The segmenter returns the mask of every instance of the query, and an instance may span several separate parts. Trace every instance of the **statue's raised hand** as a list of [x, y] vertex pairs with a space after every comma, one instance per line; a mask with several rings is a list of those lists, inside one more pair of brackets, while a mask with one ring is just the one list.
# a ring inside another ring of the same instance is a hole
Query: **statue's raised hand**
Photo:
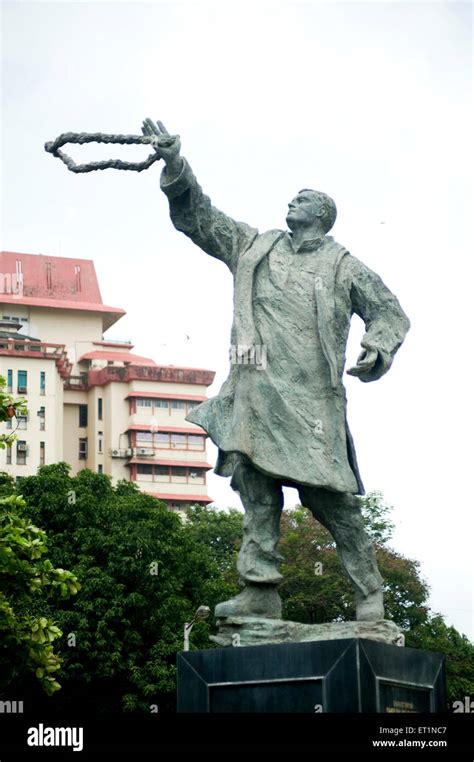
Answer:
[[143, 121], [142, 133], [147, 136], [154, 137], [155, 139], [152, 144], [155, 151], [165, 162], [168, 168], [178, 167], [181, 163], [180, 158], [180, 152], [181, 144], [179, 135], [171, 135], [167, 130], [161, 121], [154, 122], [148, 118]]

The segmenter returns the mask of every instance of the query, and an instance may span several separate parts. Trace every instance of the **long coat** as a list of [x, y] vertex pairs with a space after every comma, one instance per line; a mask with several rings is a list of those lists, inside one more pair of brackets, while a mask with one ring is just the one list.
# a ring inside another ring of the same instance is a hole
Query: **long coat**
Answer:
[[[389, 369], [409, 327], [409, 322], [398, 301], [378, 276], [329, 236], [307, 243], [295, 254], [290, 234], [277, 229], [262, 234], [245, 223], [235, 221], [213, 206], [200, 187], [188, 163], [184, 160], [180, 176], [170, 181], [164, 169], [160, 186], [169, 198], [171, 222], [205, 252], [225, 262], [234, 276], [234, 316], [231, 339], [233, 361], [229, 375], [218, 395], [194, 409], [186, 419], [205, 429], [220, 450], [215, 473], [231, 475], [236, 452], [243, 454], [261, 471], [286, 483], [304, 484], [339, 491], [363, 494], [364, 490], [347, 421], [345, 390], [342, 381], [346, 347], [352, 314], [356, 313], [364, 320], [366, 331], [361, 343], [364, 348], [377, 350], [377, 360], [373, 369], [359, 378], [366, 382], [378, 379]], [[242, 347], [254, 347], [250, 364], [238, 361]]]

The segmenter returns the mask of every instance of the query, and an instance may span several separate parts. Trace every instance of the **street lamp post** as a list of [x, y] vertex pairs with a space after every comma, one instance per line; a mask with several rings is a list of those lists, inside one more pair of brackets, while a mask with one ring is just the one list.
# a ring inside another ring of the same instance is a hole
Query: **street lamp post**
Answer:
[[183, 651], [189, 651], [189, 639], [190, 633], [196, 621], [200, 619], [204, 619], [208, 617], [211, 609], [207, 606], [199, 606], [195, 613], [193, 619], [188, 623], [186, 622], [184, 626], [184, 634]]

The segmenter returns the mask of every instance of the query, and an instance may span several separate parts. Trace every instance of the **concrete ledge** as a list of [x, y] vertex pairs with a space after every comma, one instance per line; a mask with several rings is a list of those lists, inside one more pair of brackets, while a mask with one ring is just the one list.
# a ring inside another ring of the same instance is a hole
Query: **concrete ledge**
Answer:
[[217, 620], [219, 631], [217, 635], [209, 636], [211, 640], [221, 646], [248, 646], [276, 644], [294, 642], [308, 642], [324, 640], [338, 640], [350, 638], [360, 638], [377, 641], [398, 646], [404, 646], [405, 639], [401, 630], [394, 622], [387, 620], [372, 622], [355, 621], [318, 624], [312, 625], [282, 620], [253, 617], [230, 617]]

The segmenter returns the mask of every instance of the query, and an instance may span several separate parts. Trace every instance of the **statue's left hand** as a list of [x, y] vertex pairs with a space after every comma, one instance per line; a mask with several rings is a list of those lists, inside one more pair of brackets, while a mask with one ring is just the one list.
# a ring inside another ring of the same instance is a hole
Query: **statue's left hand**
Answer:
[[153, 147], [156, 153], [164, 160], [167, 165], [175, 165], [180, 162], [179, 156], [180, 152], [181, 144], [179, 135], [170, 135], [163, 123], [159, 121], [155, 123], [150, 119], [145, 119], [142, 128], [142, 133], [146, 136], [154, 138]]
[[359, 377], [371, 371], [375, 365], [378, 357], [378, 352], [374, 349], [363, 349], [358, 358], [356, 366], [354, 366], [347, 370], [347, 373], [352, 376]]

